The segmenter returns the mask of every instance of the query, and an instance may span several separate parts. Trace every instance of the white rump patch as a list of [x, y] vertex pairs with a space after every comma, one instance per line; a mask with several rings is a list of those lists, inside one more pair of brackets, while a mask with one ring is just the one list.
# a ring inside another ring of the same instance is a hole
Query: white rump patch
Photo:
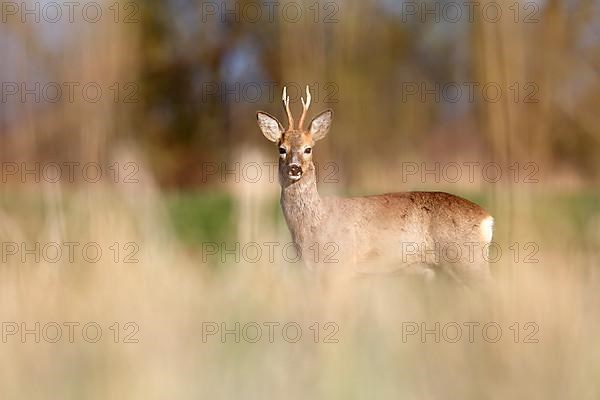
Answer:
[[487, 243], [491, 242], [493, 235], [493, 227], [494, 221], [493, 217], [489, 216], [490, 217], [487, 217], [481, 222], [480, 227], [482, 235], [484, 241], [489, 242]]

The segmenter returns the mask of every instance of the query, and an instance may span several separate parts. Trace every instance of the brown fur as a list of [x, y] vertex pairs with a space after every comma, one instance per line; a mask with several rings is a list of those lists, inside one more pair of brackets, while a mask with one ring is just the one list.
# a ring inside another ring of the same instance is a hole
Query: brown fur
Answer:
[[[282, 130], [273, 135], [271, 131], [265, 132], [264, 126], [274, 127], [282, 125], [267, 114], [259, 113], [259, 124], [265, 136], [286, 150], [279, 162], [279, 177], [282, 188], [281, 197], [282, 210], [293, 239], [302, 252], [304, 260], [309, 267], [322, 270], [348, 272], [352, 274], [375, 273], [416, 273], [431, 277], [440, 271], [444, 271], [458, 281], [468, 284], [476, 284], [491, 279], [487, 259], [486, 246], [491, 238], [491, 217], [483, 208], [465, 199], [444, 192], [405, 192], [353, 198], [321, 197], [318, 192], [312, 155], [304, 152], [305, 148], [314, 146], [315, 138], [322, 139], [328, 131], [332, 116], [329, 110], [315, 118], [306, 130]], [[302, 173], [300, 178], [296, 180], [290, 174], [291, 165], [300, 166]]]

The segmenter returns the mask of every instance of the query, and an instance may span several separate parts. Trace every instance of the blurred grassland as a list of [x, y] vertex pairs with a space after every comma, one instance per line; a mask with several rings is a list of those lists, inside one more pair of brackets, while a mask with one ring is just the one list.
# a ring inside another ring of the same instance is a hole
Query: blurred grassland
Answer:
[[[228, 193], [207, 191], [185, 191], [167, 194], [166, 201], [170, 216], [177, 235], [183, 242], [194, 245], [203, 242], [219, 242], [235, 236], [235, 210], [232, 196]], [[561, 226], [574, 236], [585, 240], [597, 222], [593, 219], [600, 213], [600, 191], [587, 191], [564, 193], [538, 193], [533, 200], [536, 206], [529, 217], [531, 222], [537, 225], [554, 225], [564, 221], [568, 223]], [[489, 209], [489, 205], [492, 201], [483, 194], [455, 191], [447, 190]], [[269, 206], [273, 211], [271, 216], [267, 216], [265, 223], [270, 224], [283, 221], [278, 198], [274, 198]], [[497, 226], [497, 230], [503, 227]]]
[[[204, 242], [215, 242], [231, 240], [236, 234], [236, 211], [234, 194], [218, 189], [213, 190], [181, 191], [173, 191], [165, 193], [164, 202], [174, 232], [179, 240], [191, 246]], [[534, 194], [531, 201], [536, 204], [527, 220], [535, 225], [560, 226], [575, 237], [580, 237], [585, 240], [595, 227], [597, 215], [600, 211], [600, 192], [593, 190], [561, 193], [554, 191]], [[6, 214], [22, 214], [24, 226], [31, 226], [30, 232], [34, 233], [39, 220], [43, 219], [48, 210], [44, 210], [44, 198], [15, 190], [0, 196], [0, 206]], [[278, 197], [273, 197], [268, 202], [267, 207], [269, 211], [265, 216], [265, 225], [283, 223]], [[488, 209], [493, 202], [490, 198], [481, 193], [456, 190], [446, 187], [445, 190], [466, 198]], [[24, 214], [21, 210], [28, 210]], [[495, 228], [502, 229], [502, 225]]]
[[[169, 223], [177, 239], [189, 247], [197, 247], [206, 242], [216, 243], [236, 241], [236, 224], [237, 212], [234, 194], [217, 190], [203, 191], [174, 191], [166, 193], [164, 198], [165, 208]], [[600, 210], [600, 192], [590, 190], [564, 193], [545, 192], [534, 195], [532, 201], [536, 205], [526, 217], [526, 223], [542, 227], [552, 227], [536, 231], [536, 238], [547, 240], [556, 239], [556, 232], [560, 231], [563, 235], [558, 238], [565, 241], [565, 234], [574, 241], [578, 240], [582, 246], [593, 241], [593, 232], [597, 227]], [[17, 190], [0, 196], [0, 206], [6, 215], [20, 215], [21, 227], [33, 237], [39, 227], [39, 221], [47, 217], [48, 209], [44, 208], [44, 198], [40, 196], [33, 196], [29, 193], [21, 193]], [[284, 224], [279, 204], [278, 197], [273, 197], [266, 204], [267, 211], [261, 220], [266, 226]], [[445, 188], [449, 191], [479, 204], [489, 210], [492, 200], [481, 193], [462, 192]], [[70, 209], [73, 200], [67, 197], [65, 206]], [[500, 221], [495, 228], [500, 230], [505, 229]]]
[[[544, 200], [522, 227], [537, 235], [539, 264], [514, 263], [510, 254], [492, 266], [498, 285], [485, 302], [443, 282], [427, 286], [414, 279], [377, 277], [340, 282], [324, 287], [316, 284], [299, 264], [287, 263], [279, 255], [275, 263], [221, 263], [213, 258], [210, 268], [200, 260], [198, 240], [223, 240], [230, 244], [240, 237], [222, 226], [235, 226], [246, 217], [239, 213], [247, 199], [214, 194], [162, 194], [143, 181], [143, 186], [95, 186], [86, 188], [43, 191], [37, 202], [14, 201], [18, 196], [2, 198], [2, 242], [9, 240], [131, 242], [139, 244], [138, 263], [126, 264], [105, 256], [99, 263], [19, 263], [13, 259], [0, 270], [1, 320], [45, 323], [55, 321], [98, 322], [105, 332], [99, 343], [87, 343], [77, 336], [75, 342], [41, 343], [14, 341], [12, 336], [4, 343], [0, 377], [4, 398], [42, 399], [49, 393], [60, 399], [92, 398], [254, 398], [474, 398], [564, 398], [595, 399], [600, 392], [597, 379], [600, 323], [595, 314], [600, 303], [597, 268], [599, 247], [597, 195], [558, 195]], [[231, 333], [224, 344], [218, 334], [202, 340], [204, 322], [226, 323], [229, 330], [237, 323], [296, 322], [304, 332], [298, 343], [287, 343], [277, 329], [274, 342], [269, 344], [266, 327], [259, 343], [237, 342]], [[466, 327], [458, 343], [436, 342], [432, 333], [423, 344], [419, 335], [402, 339], [403, 323], [415, 322], [432, 329], [436, 323], [495, 322], [502, 328], [502, 336], [496, 344], [484, 341], [478, 329], [473, 343], [468, 343]], [[137, 323], [139, 343], [114, 343], [110, 327], [115, 321]], [[336, 343], [323, 343], [324, 330], [316, 344], [310, 327], [316, 322], [337, 324]], [[527, 321], [538, 325], [537, 343], [523, 343]], [[509, 328], [517, 321], [521, 328], [518, 344]], [[272, 214], [275, 197], [265, 202], [266, 214]], [[262, 232], [279, 222], [264, 220]], [[288, 234], [283, 230], [278, 240], [288, 242]], [[33, 224], [38, 230], [20, 229]], [[220, 229], [210, 228], [219, 220]], [[262, 234], [259, 239], [273, 239]]]

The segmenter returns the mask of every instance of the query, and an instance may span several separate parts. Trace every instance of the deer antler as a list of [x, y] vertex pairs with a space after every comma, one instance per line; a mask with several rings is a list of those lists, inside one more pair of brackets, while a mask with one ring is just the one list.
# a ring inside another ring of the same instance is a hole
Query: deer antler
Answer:
[[311, 103], [311, 95], [309, 90], [309, 86], [307, 84], [306, 89], [306, 91], [307, 99], [305, 103], [303, 96], [301, 100], [303, 107], [303, 112], [300, 119], [299, 125], [299, 129], [303, 131], [303, 127], [306, 116]]
[[288, 123], [289, 125], [288, 130], [293, 130], [294, 128], [294, 121], [293, 116], [290, 109], [290, 100], [288, 95], [287, 97], [287, 89], [284, 85], [283, 91], [283, 95], [282, 98], [284, 107], [288, 118]]

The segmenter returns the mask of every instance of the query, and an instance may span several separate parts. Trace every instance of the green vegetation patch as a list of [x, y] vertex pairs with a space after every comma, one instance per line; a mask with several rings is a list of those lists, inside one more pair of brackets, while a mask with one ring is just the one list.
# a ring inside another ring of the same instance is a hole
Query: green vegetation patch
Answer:
[[177, 192], [167, 194], [167, 203], [170, 217], [178, 235], [181, 240], [191, 244], [206, 241], [217, 242], [222, 241], [234, 234], [233, 213], [233, 203], [231, 198], [227, 193], [219, 192]]

